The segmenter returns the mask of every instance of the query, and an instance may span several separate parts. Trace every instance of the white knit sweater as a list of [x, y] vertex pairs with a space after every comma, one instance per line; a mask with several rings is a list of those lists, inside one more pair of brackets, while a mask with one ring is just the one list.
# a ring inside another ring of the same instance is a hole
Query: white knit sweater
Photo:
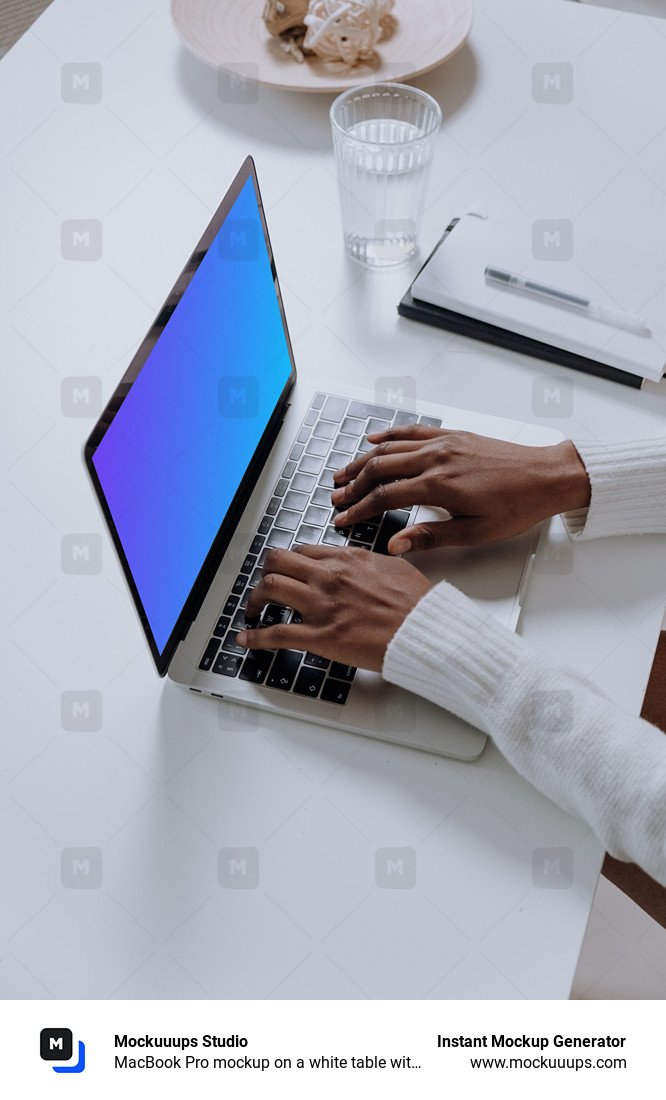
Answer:
[[[588, 822], [612, 856], [635, 862], [666, 886], [666, 735], [644, 720], [624, 713], [579, 673], [540, 653], [498, 623], [446, 581], [430, 591], [410, 613], [388, 646], [382, 673], [387, 680], [430, 699], [490, 734], [502, 752], [521, 774], [563, 808]], [[666, 533], [666, 438], [627, 443], [575, 443], [589, 475], [592, 490], [590, 507], [563, 516], [568, 532], [575, 540], [617, 534]]]

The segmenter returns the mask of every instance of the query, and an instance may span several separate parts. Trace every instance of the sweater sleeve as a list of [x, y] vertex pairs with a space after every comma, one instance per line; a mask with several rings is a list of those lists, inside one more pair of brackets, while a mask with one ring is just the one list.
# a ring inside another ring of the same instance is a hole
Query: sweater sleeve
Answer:
[[591, 487], [591, 501], [589, 507], [563, 514], [563, 519], [569, 535], [575, 540], [626, 534], [666, 533], [666, 437], [626, 442], [607, 442], [573, 441], [587, 471]]
[[612, 856], [637, 863], [659, 882], [666, 885], [666, 736], [644, 720], [625, 714], [580, 674], [535, 651], [445, 581], [426, 594], [403, 623], [387, 648], [383, 669], [384, 679], [425, 697], [490, 734], [503, 754], [524, 777], [561, 807], [588, 822]]

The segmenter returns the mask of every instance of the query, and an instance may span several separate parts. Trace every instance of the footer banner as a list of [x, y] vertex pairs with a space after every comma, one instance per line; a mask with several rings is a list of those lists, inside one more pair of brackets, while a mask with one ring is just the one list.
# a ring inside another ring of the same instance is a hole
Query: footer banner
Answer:
[[657, 1002], [495, 1002], [150, 1001], [21, 1001], [2, 1004], [3, 1085], [7, 1096], [59, 1096], [145, 1098], [208, 1097], [259, 1098], [285, 1094], [291, 1097], [400, 1098], [413, 1094], [421, 1100], [449, 1097], [453, 1088], [467, 1097], [485, 1096], [489, 1089], [514, 1097], [599, 1095], [625, 1098], [629, 1089], [651, 1089], [661, 1079], [660, 1054], [663, 1031]]

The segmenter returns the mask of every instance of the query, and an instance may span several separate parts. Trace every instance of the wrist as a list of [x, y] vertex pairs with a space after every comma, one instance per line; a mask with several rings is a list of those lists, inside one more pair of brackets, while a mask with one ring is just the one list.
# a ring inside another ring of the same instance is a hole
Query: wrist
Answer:
[[589, 507], [591, 495], [590, 481], [584, 464], [572, 440], [567, 440], [554, 446], [545, 448], [549, 461], [550, 500], [553, 514], [563, 513]]

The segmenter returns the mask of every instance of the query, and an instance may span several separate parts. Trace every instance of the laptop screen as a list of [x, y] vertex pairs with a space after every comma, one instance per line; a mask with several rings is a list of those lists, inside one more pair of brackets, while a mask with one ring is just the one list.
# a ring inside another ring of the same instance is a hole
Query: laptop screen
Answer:
[[105, 508], [140, 605], [139, 610], [158, 654], [162, 655], [293, 372], [292, 359], [251, 164], [245, 163], [245, 180], [212, 240], [203, 239], [145, 341], [149, 352], [129, 386], [121, 386], [116, 395], [117, 410], [109, 421], [113, 400], [100, 423], [109, 423], [93, 452], [88, 454]]

